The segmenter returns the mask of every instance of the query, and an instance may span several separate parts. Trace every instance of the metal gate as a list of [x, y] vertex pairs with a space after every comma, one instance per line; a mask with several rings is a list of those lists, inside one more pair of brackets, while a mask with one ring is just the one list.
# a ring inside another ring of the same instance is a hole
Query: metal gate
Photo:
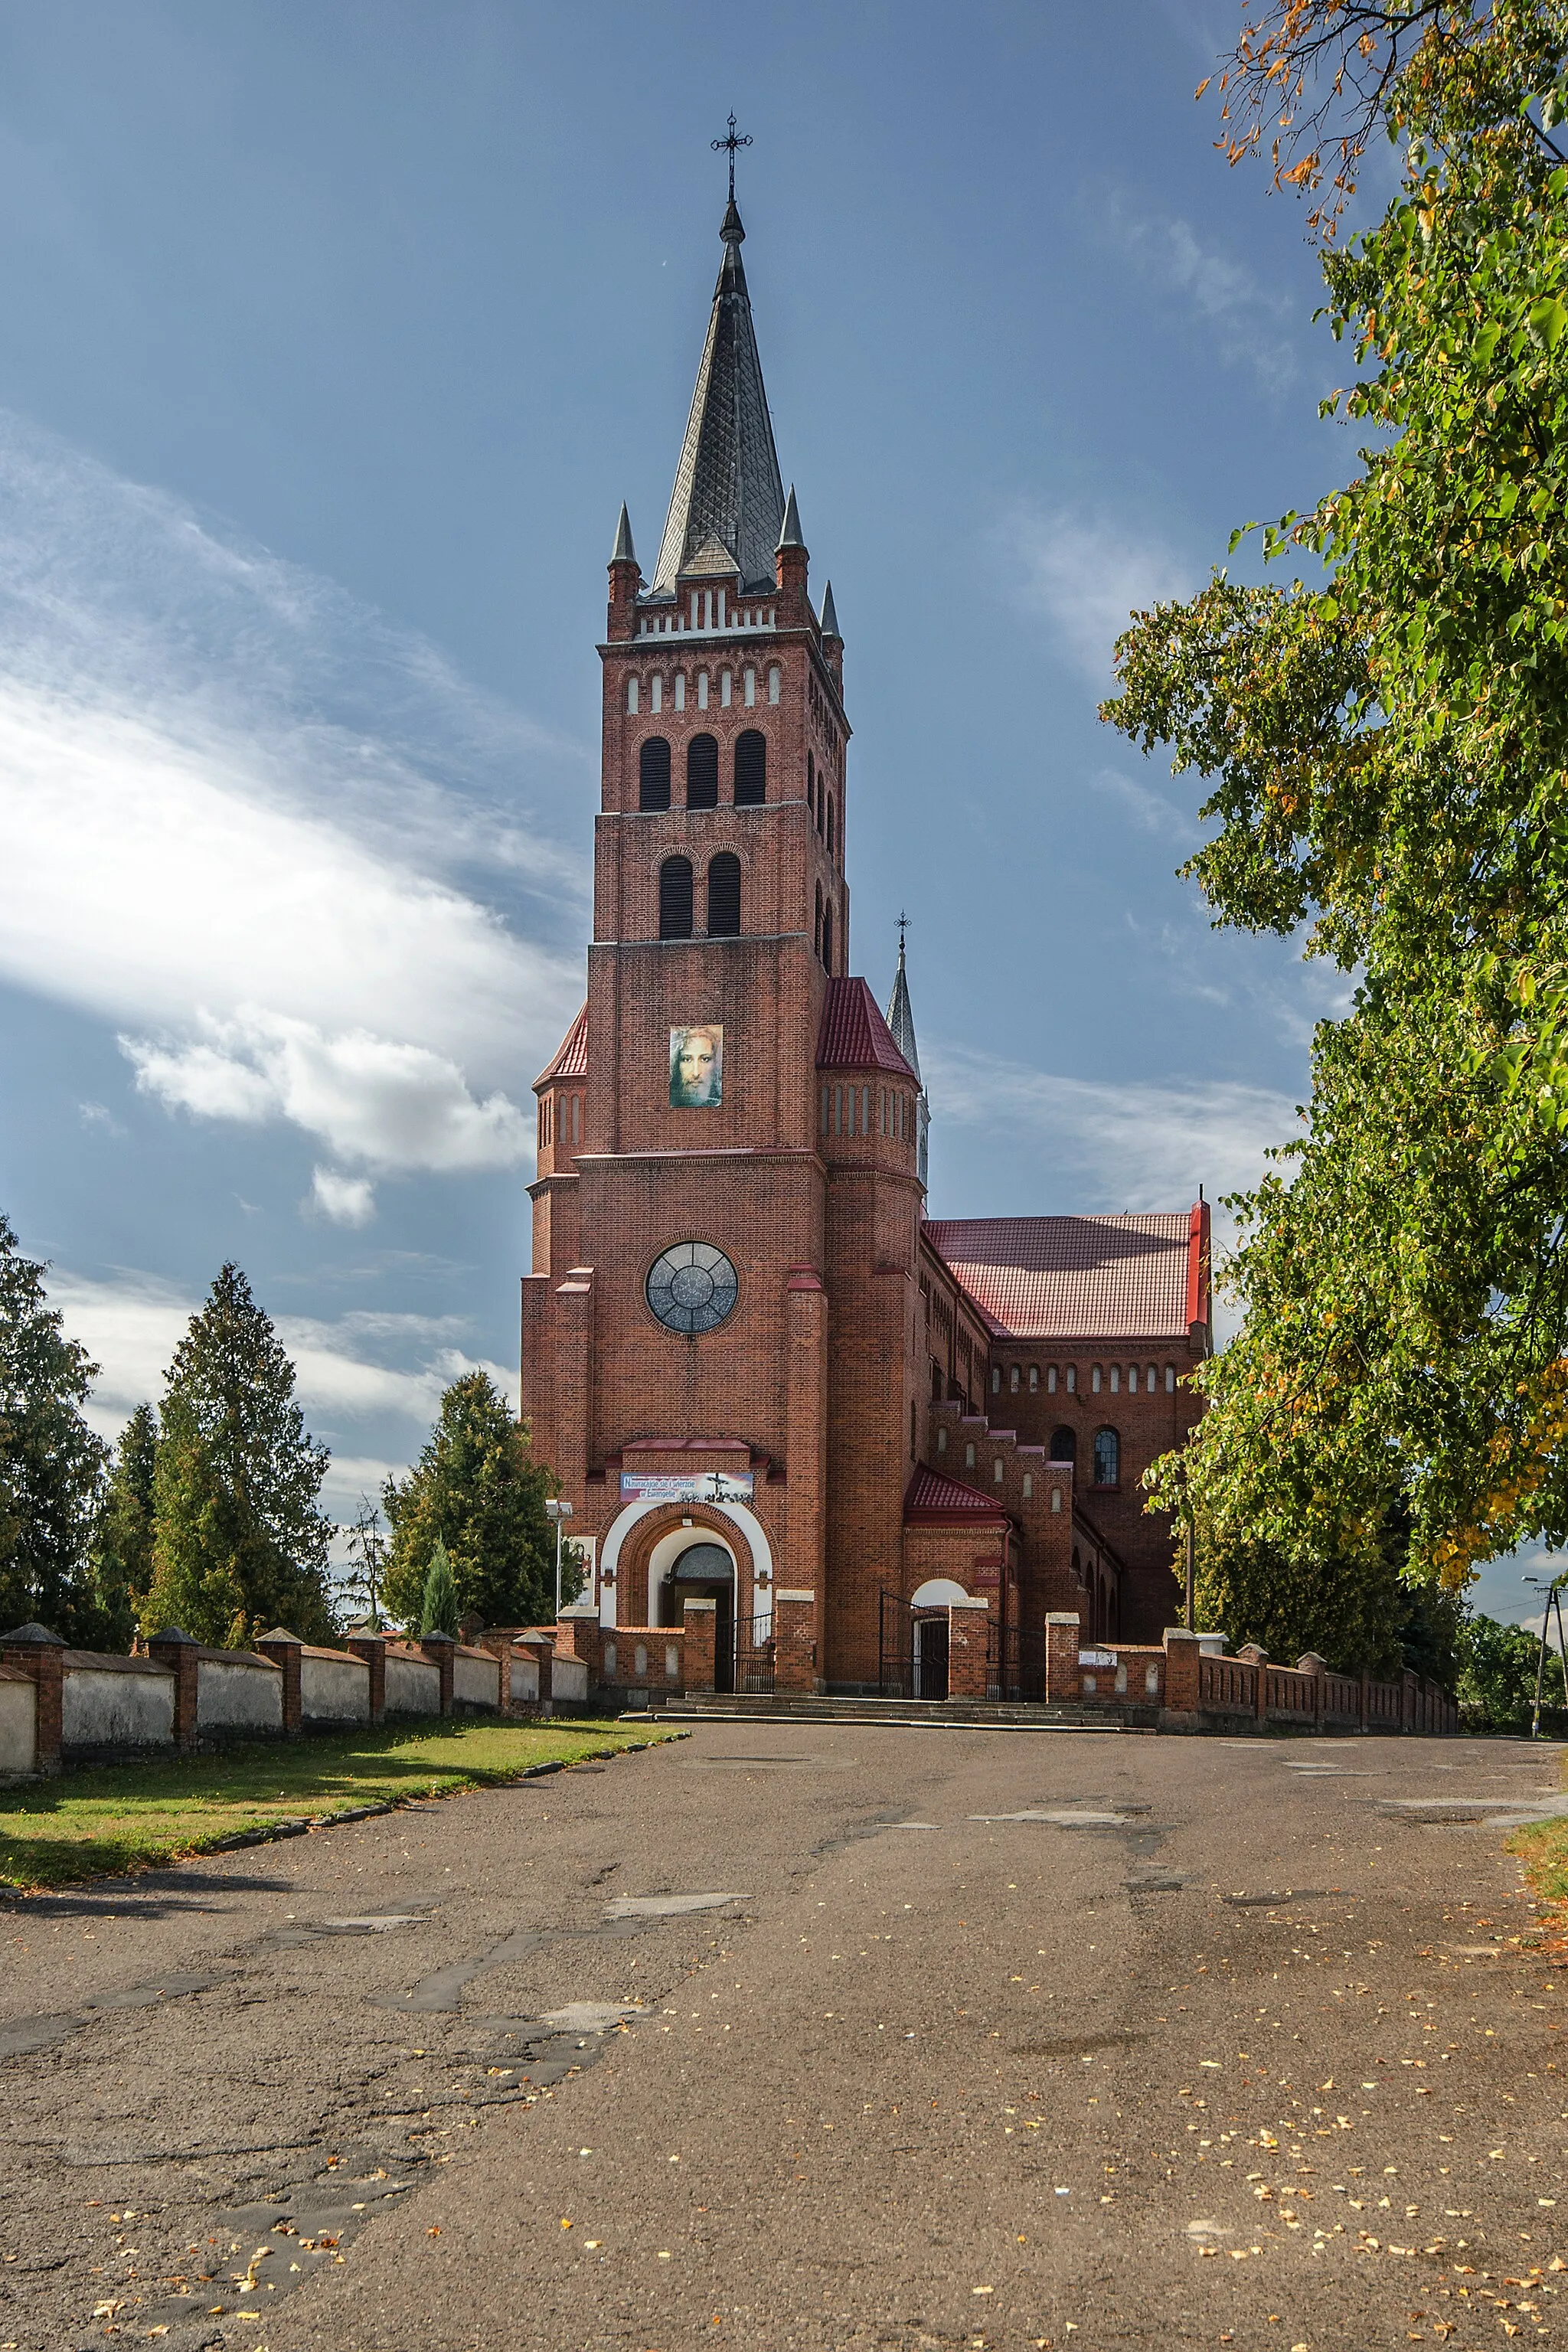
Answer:
[[913, 1695], [914, 1669], [913, 1612], [902, 1596], [883, 1589], [879, 1594], [879, 1669], [878, 1689], [883, 1697], [907, 1697]]
[[735, 1630], [734, 1665], [734, 1689], [737, 1695], [771, 1696], [775, 1689], [775, 1640], [772, 1613], [738, 1620]]
[[993, 1698], [1017, 1701], [1042, 1701], [1045, 1696], [1045, 1629], [1028, 1629], [993, 1619], [988, 1627], [987, 1670], [987, 1694]]

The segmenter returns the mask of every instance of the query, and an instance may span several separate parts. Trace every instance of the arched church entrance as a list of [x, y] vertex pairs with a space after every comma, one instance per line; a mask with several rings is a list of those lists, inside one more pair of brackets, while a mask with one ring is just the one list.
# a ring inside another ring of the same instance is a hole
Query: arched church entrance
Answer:
[[684, 1622], [684, 1603], [690, 1599], [711, 1600], [715, 1605], [715, 1688], [731, 1693], [735, 1686], [735, 1669], [738, 1567], [729, 1543], [706, 1527], [681, 1526], [656, 1539], [648, 1555], [647, 1570], [647, 1609], [650, 1624], [679, 1628]]

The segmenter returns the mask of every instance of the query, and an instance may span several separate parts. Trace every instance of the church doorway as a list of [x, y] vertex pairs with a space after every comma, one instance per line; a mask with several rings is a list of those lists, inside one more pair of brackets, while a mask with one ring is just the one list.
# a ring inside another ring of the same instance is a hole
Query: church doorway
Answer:
[[915, 1696], [921, 1700], [945, 1700], [949, 1694], [949, 1620], [946, 1612], [916, 1617], [914, 1628]]
[[688, 1599], [711, 1599], [716, 1604], [715, 1642], [715, 1689], [731, 1693], [735, 1685], [735, 1563], [727, 1548], [709, 1536], [698, 1533], [663, 1562], [658, 1561], [658, 1546], [650, 1566], [663, 1569], [655, 1586], [659, 1623], [678, 1627], [683, 1622], [683, 1605]]

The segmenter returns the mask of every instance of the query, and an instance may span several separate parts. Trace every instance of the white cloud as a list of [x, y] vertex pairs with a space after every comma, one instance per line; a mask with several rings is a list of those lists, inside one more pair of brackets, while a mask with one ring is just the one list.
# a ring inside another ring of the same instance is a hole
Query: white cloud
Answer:
[[1145, 1082], [1100, 1083], [1058, 1076], [961, 1048], [922, 1045], [922, 1061], [932, 1098], [933, 1118], [948, 1124], [1036, 1129], [1055, 1154], [1074, 1162], [1089, 1178], [1105, 1207], [1144, 1212], [1185, 1204], [1202, 1183], [1209, 1198], [1255, 1183], [1263, 1171], [1266, 1150], [1290, 1140], [1299, 1129], [1294, 1102], [1276, 1091], [1233, 1082], [1210, 1080], [1167, 1086]]
[[312, 1173], [311, 1204], [332, 1222], [355, 1228], [369, 1223], [374, 1213], [374, 1191], [368, 1180], [346, 1176], [331, 1169], [317, 1166]]
[[1112, 648], [1135, 612], [1189, 593], [1192, 583], [1191, 570], [1161, 541], [1133, 534], [1109, 520], [1024, 509], [1016, 512], [1001, 535], [1022, 580], [1026, 599], [1049, 624], [1064, 654], [1097, 690], [1112, 684]]
[[[462, 1327], [453, 1319], [385, 1314], [346, 1317], [336, 1322], [300, 1317], [275, 1316], [275, 1330], [295, 1365], [299, 1399], [309, 1421], [324, 1427], [387, 1416], [400, 1423], [414, 1444], [433, 1419], [443, 1389], [465, 1372], [483, 1369], [515, 1405], [520, 1380], [516, 1369], [472, 1356], [451, 1342]], [[129, 1270], [112, 1280], [79, 1276], [56, 1269], [48, 1276], [48, 1302], [61, 1312], [67, 1333], [82, 1342], [100, 1369], [88, 1412], [93, 1425], [112, 1438], [137, 1403], [159, 1398], [170, 1361], [201, 1303], [160, 1278]], [[377, 1360], [391, 1354], [402, 1361]]]
[[195, 1115], [258, 1122], [280, 1116], [325, 1141], [338, 1157], [380, 1169], [464, 1170], [509, 1168], [519, 1164], [531, 1145], [531, 1125], [503, 1093], [475, 1099], [455, 1061], [418, 1045], [392, 1042], [362, 1031], [329, 1036], [309, 1022], [246, 1009], [229, 1023], [203, 1023], [213, 1041], [163, 1047], [141, 1039], [121, 1039], [143, 1090]]
[[1111, 769], [1100, 769], [1089, 780], [1093, 790], [1119, 803], [1138, 829], [1178, 842], [1195, 843], [1199, 834], [1190, 816], [1164, 795]]
[[175, 501], [130, 484], [0, 414], [0, 779], [7, 854], [0, 863], [0, 977], [105, 1016], [130, 1035], [142, 1084], [201, 1118], [291, 1120], [366, 1166], [456, 1169], [515, 1164], [525, 1124], [513, 1105], [579, 1003], [587, 869], [573, 847], [587, 758], [466, 684], [426, 645], [300, 571], [224, 540]]
[[1280, 390], [1295, 373], [1295, 352], [1279, 329], [1291, 311], [1289, 299], [1264, 288], [1247, 268], [1203, 245], [1188, 223], [1180, 217], [1135, 216], [1120, 202], [1112, 202], [1107, 215], [1111, 231], [1148, 279], [1185, 298], [1214, 331], [1222, 356], [1249, 363], [1268, 389]]

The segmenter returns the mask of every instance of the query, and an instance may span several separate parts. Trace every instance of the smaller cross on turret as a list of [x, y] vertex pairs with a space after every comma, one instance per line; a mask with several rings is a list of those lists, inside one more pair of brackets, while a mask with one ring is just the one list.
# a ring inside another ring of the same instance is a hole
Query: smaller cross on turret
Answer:
[[729, 199], [732, 206], [735, 200], [735, 153], [741, 148], [749, 146], [753, 142], [750, 135], [736, 136], [736, 118], [732, 111], [728, 118], [728, 136], [723, 140], [715, 139], [710, 143], [715, 152], [729, 152]]

